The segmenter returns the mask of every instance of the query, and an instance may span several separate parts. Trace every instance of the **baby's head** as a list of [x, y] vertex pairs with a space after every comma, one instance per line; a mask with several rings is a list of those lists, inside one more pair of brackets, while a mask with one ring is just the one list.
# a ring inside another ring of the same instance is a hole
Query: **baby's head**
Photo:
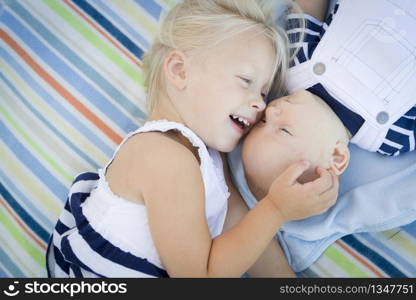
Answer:
[[286, 37], [282, 30], [271, 25], [271, 9], [265, 10], [259, 1], [247, 0], [184, 0], [173, 8], [167, 15], [151, 48], [144, 58], [145, 82], [150, 114], [164, 106], [164, 111], [174, 112], [178, 120], [193, 130], [208, 146], [221, 151], [231, 151], [241, 137], [259, 117], [265, 106], [263, 99], [272, 86], [283, 86], [288, 59]]
[[306, 91], [300, 91], [273, 101], [266, 108], [264, 118], [252, 129], [243, 142], [242, 151], [242, 159], [247, 180], [250, 188], [256, 197], [264, 197], [267, 193], [272, 182], [279, 175], [292, 163], [301, 160], [308, 160], [312, 166], [298, 180], [302, 183], [311, 181], [317, 178], [315, 170], [318, 166], [327, 169], [332, 169], [336, 175], [342, 174], [348, 166], [349, 160], [349, 151], [348, 146], [350, 135], [340, 120], [327, 104], [320, 98]]

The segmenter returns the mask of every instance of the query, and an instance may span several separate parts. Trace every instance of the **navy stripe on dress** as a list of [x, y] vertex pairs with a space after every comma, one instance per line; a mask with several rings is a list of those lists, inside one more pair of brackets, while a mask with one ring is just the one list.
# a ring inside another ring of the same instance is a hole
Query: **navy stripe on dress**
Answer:
[[71, 246], [68, 240], [68, 236], [64, 236], [62, 239], [61, 246], [61, 251], [67, 262], [69, 262], [70, 267], [73, 271], [76, 277], [77, 277], [76, 272], [74, 272], [74, 266], [79, 267], [81, 267], [86, 270], [94, 274], [98, 277], [106, 277], [96, 272], [79, 260], [77, 256], [73, 251]]
[[[53, 236], [51, 236], [47, 252], [53, 251], [54, 255], [54, 262], [47, 260], [48, 276], [51, 276], [50, 270], [54, 267], [48, 264], [55, 263], [69, 276], [71, 269], [74, 276], [79, 277], [83, 277], [82, 270], [85, 270], [99, 277], [103, 277], [103, 275], [94, 270], [94, 267], [86, 264], [91, 262], [83, 262], [79, 259], [70, 242], [68, 236], [73, 231], [89, 246], [90, 251], [94, 251], [96, 255], [111, 264], [115, 264], [144, 274], [156, 277], [169, 277], [166, 271], [151, 263], [146, 259], [138, 257], [128, 252], [122, 250], [107, 240], [97, 232], [92, 227], [83, 213], [81, 205], [90, 194], [91, 185], [82, 186], [84, 182], [93, 183], [99, 179], [99, 174], [89, 172], [78, 175], [73, 183], [70, 192], [70, 197], [65, 205], [66, 215], [62, 215], [56, 226], [54, 234], [58, 234], [62, 237], [60, 245], [53, 245]], [[73, 217], [73, 227], [69, 228], [65, 223], [64, 217], [68, 216]], [[78, 251], [83, 249], [75, 249]]]
[[150, 263], [145, 259], [136, 256], [128, 252], [122, 250], [108, 241], [97, 232], [92, 227], [82, 212], [81, 203], [89, 196], [84, 193], [77, 193], [72, 195], [71, 200], [71, 208], [76, 221], [79, 234], [80, 234], [92, 249], [103, 257], [114, 262], [131, 269], [157, 277], [168, 277], [167, 272]]

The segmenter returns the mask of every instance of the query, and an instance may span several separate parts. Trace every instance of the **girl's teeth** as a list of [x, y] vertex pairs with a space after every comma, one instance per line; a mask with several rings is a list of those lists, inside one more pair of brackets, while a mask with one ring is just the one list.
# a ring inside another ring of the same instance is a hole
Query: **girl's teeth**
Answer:
[[232, 115], [232, 118], [239, 121], [239, 122], [243, 124], [247, 127], [251, 126], [250, 125], [250, 123], [246, 120], [240, 117], [239, 117]]

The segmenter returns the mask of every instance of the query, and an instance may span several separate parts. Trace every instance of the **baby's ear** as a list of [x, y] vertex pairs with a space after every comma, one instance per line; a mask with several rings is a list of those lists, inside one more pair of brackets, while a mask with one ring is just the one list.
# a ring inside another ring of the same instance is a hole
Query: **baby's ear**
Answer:
[[341, 142], [337, 142], [333, 150], [333, 153], [331, 159], [331, 167], [335, 174], [339, 176], [340, 175], [345, 171], [348, 166], [350, 158], [350, 153], [349, 149], [345, 143]]
[[185, 62], [186, 58], [184, 53], [180, 51], [174, 50], [165, 57], [163, 68], [166, 76], [166, 80], [173, 84], [177, 89], [181, 90], [186, 87], [186, 77]]

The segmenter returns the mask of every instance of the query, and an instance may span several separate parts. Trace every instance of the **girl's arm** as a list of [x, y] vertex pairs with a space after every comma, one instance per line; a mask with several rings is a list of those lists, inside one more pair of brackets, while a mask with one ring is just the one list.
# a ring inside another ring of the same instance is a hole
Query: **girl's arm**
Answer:
[[[250, 277], [296, 277], [289, 265], [285, 255], [278, 241], [274, 237], [259, 258], [247, 272]], [[249, 210], [233, 182], [230, 175], [230, 170], [225, 153], [222, 157], [224, 168], [224, 176], [228, 185], [230, 194], [228, 209], [223, 231], [226, 231], [235, 225], [247, 214]]]
[[328, 6], [328, 0], [294, 0], [304, 13], [312, 16], [321, 21], [324, 21], [327, 12]]
[[[276, 277], [296, 277], [288, 263], [285, 255], [278, 241], [273, 237], [265, 250], [256, 262], [251, 266], [247, 272], [250, 277], [269, 277], [267, 278]], [[230, 194], [228, 209], [223, 231], [226, 231], [235, 225], [248, 213], [249, 209], [227, 174], [226, 177], [229, 188]], [[239, 253], [234, 254], [239, 256]]]
[[[141, 142], [135, 151], [136, 163], [131, 165], [129, 170], [140, 187], [141, 196], [145, 201], [147, 209], [151, 234], [161, 259], [169, 275], [175, 277], [239, 277], [251, 267], [264, 251], [283, 222], [292, 219], [301, 218], [326, 210], [333, 202], [319, 195], [331, 186], [331, 178], [326, 174], [317, 185], [307, 184], [302, 187], [293, 181], [306, 169], [298, 164], [281, 176], [271, 188], [273, 196], [268, 196], [251, 209], [238, 224], [222, 234], [212, 239], [210, 235], [205, 215], [205, 206], [204, 187], [198, 162], [192, 152], [180, 144], [160, 134], [143, 134]], [[327, 193], [329, 199], [334, 197], [331, 192]]]

